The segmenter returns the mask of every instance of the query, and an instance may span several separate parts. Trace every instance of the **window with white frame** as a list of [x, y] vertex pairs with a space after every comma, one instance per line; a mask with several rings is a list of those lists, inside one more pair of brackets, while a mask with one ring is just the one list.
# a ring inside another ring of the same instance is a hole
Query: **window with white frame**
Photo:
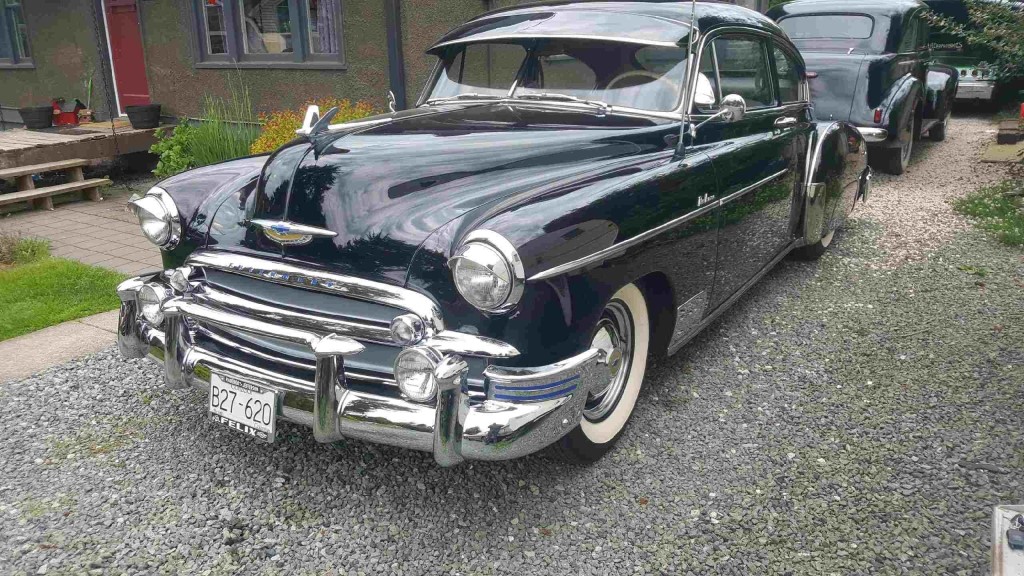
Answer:
[[339, 67], [344, 64], [342, 38], [341, 0], [194, 0], [199, 54], [197, 66], [237, 65], [244, 67]]
[[0, 52], [0, 66], [23, 65], [31, 65], [31, 50], [28, 37], [28, 32], [21, 0], [0, 0], [2, 11], [0, 15]]

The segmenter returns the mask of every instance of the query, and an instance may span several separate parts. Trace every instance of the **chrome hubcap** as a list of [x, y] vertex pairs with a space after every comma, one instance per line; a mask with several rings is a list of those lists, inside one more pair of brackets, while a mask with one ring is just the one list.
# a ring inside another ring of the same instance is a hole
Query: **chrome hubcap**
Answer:
[[625, 305], [617, 300], [610, 303], [603, 314], [592, 342], [592, 347], [603, 350], [607, 368], [611, 376], [608, 386], [602, 390], [590, 392], [584, 408], [584, 417], [590, 422], [599, 422], [613, 412], [624, 390], [629, 375], [633, 344], [632, 319]]

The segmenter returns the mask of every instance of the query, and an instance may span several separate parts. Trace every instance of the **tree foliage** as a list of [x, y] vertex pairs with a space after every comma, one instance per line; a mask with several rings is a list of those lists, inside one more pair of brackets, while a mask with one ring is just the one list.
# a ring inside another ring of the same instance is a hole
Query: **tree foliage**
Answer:
[[965, 23], [933, 12], [927, 16], [934, 27], [961, 39], [970, 46], [987, 48], [995, 57], [995, 61], [989, 63], [994, 65], [996, 77], [1002, 79], [1024, 77], [1024, 13], [1020, 3], [1001, 0], [965, 0], [969, 21]]

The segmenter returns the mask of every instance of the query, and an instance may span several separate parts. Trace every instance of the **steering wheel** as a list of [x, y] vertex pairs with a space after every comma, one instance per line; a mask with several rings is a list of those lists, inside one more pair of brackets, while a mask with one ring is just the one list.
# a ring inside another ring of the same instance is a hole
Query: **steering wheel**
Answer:
[[606, 90], [610, 90], [614, 85], [627, 79], [636, 77], [643, 78], [649, 78], [657, 82], [665, 82], [671, 88], [677, 92], [679, 91], [679, 83], [673, 81], [664, 76], [660, 76], [647, 70], [631, 70], [612, 78], [604, 88]]

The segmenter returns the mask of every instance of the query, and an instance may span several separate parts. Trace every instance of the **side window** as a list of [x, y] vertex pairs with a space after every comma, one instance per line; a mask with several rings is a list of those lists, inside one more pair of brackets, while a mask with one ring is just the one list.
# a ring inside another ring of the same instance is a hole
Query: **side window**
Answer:
[[746, 101], [748, 109], [766, 108], [774, 105], [773, 84], [764, 43], [760, 39], [742, 36], [726, 36], [714, 40], [715, 51], [717, 55], [719, 88], [722, 95], [737, 94], [743, 97]]
[[920, 30], [921, 22], [919, 17], [915, 15], [909, 18], [903, 31], [903, 35], [898, 49], [899, 53], [903, 53], [914, 52], [918, 50], [919, 44]]
[[773, 53], [778, 79], [780, 101], [783, 103], [792, 103], [801, 101], [800, 88], [800, 77], [796, 62], [789, 54], [777, 46], [773, 46]]
[[714, 43], [705, 49], [700, 64], [694, 101], [695, 113], [713, 113], [717, 111], [721, 98], [715, 64], [715, 58]]

